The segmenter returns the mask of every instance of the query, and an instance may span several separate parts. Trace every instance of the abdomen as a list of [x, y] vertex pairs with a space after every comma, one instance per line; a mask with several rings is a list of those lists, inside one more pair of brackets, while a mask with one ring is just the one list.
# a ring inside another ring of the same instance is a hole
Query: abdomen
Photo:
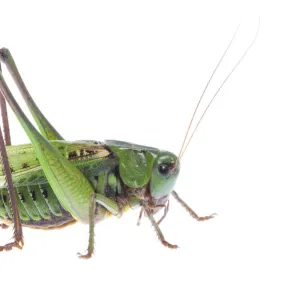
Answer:
[[[57, 228], [75, 222], [71, 214], [63, 208], [46, 179], [45, 175], [39, 164], [31, 144], [25, 145], [7, 147], [12, 174], [13, 183], [15, 190], [21, 221], [24, 226], [35, 228]], [[123, 192], [121, 188], [121, 181], [118, 172], [118, 162], [102, 144], [91, 144], [84, 142], [77, 142], [51, 141], [51, 143], [61, 151], [62, 155], [67, 158], [79, 168], [91, 183], [95, 191], [113, 199], [117, 199]], [[4, 177], [0, 169], [0, 223], [12, 224], [12, 215]], [[105, 208], [97, 204], [95, 213], [97, 222], [111, 215]]]
[[[24, 186], [15, 189], [16, 196], [21, 222], [25, 226], [36, 228], [45, 228], [43, 229], [59, 227], [75, 222], [73, 216], [61, 206], [49, 184], [45, 184]], [[0, 191], [0, 221], [8, 225], [12, 223], [12, 216], [7, 189], [3, 188]]]

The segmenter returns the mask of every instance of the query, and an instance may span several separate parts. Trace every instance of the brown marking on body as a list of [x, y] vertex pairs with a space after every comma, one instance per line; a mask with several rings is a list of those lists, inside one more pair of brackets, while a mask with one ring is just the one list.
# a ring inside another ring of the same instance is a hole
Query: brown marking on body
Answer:
[[29, 191], [31, 197], [33, 201], [36, 201], [36, 196], [35, 191]]
[[23, 163], [22, 166], [23, 169], [28, 168], [29, 168], [29, 164], [27, 163]]
[[40, 189], [41, 192], [43, 197], [46, 199], [48, 199], [48, 193], [46, 189], [44, 188]]
[[25, 202], [25, 198], [23, 194], [19, 193], [18, 194], [18, 195], [22, 203], [23, 202], [24, 203]]
[[3, 195], [3, 200], [6, 204], [7, 202], [7, 195]]
[[97, 154], [97, 151], [91, 150], [86, 150], [84, 151], [88, 154], [86, 155], [92, 155]]
[[73, 151], [68, 153], [68, 158], [69, 160], [76, 159], [78, 156], [76, 152], [77, 151]]

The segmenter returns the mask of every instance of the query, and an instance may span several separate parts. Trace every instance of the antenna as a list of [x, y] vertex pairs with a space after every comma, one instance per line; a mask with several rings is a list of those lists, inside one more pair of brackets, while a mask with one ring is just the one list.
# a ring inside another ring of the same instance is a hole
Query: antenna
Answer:
[[221, 58], [215, 68], [206, 85], [197, 104], [187, 130], [180, 152], [178, 156], [179, 159], [182, 155], [185, 143], [188, 137], [192, 124], [194, 120], [200, 104], [210, 84], [210, 83], [214, 76], [219, 66], [223, 60], [227, 53], [236, 36], [237, 33], [240, 26], [240, 24], [239, 24], [229, 44], [223, 54]]
[[178, 159], [179, 160], [182, 158], [200, 124], [207, 111], [218, 94], [227, 81], [231, 76], [232, 74], [243, 60], [244, 58], [252, 47], [255, 42], [257, 38], [260, 26], [260, 18], [259, 20], [258, 27], [256, 31], [256, 33], [252, 41], [242, 56], [238, 61], [230, 72], [226, 77], [208, 104], [201, 116], [198, 122], [189, 139], [188, 140], [188, 135], [189, 133], [197, 111], [203, 97], [213, 77], [227, 53], [235, 37], [240, 26], [240, 24], [237, 28], [231, 40], [224, 53], [219, 61], [210, 78], [199, 100], [189, 125], [187, 133], [186, 133], [184, 141], [182, 145]]

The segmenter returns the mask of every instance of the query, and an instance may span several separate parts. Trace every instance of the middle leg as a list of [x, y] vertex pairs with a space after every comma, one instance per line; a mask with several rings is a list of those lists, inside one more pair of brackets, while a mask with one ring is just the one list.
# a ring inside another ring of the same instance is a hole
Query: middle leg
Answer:
[[87, 254], [83, 255], [79, 253], [78, 252], [78, 257], [82, 259], [87, 259], [91, 258], [94, 253], [95, 241], [95, 230], [94, 232], [95, 224], [95, 210], [96, 206], [95, 195], [92, 195], [90, 203], [89, 212], [89, 238], [88, 245]]
[[143, 205], [145, 212], [149, 219], [151, 223], [152, 224], [154, 229], [157, 234], [158, 238], [162, 244], [168, 248], [172, 249], [176, 249], [179, 247], [176, 245], [174, 245], [167, 242], [164, 237], [159, 227], [152, 214], [146, 205]]

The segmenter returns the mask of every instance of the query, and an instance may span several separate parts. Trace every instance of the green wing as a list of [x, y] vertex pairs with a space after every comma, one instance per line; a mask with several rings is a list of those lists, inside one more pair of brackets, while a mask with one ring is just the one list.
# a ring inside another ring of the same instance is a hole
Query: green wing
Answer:
[[[27, 185], [42, 184], [47, 183], [47, 180], [39, 162], [32, 144], [23, 144], [25, 145], [9, 146], [6, 147], [12, 173], [13, 182], [15, 187]], [[49, 141], [60, 153], [86, 174], [93, 173], [93, 170], [99, 168], [103, 160], [109, 157], [110, 153], [103, 144], [97, 144], [93, 141], [80, 141], [76, 142], [58, 141]], [[0, 169], [0, 187], [4, 186], [5, 182], [4, 174], [2, 169]]]

